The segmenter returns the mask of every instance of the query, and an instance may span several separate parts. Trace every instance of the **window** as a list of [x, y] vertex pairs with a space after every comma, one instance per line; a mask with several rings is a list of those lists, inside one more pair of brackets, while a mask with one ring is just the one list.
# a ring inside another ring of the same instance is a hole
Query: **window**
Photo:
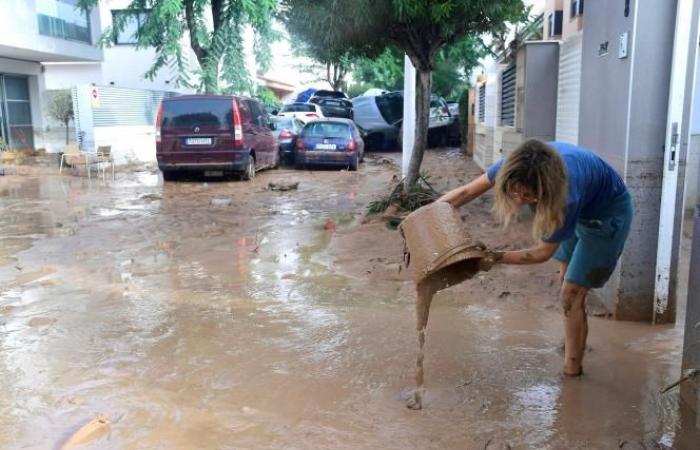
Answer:
[[317, 112], [313, 104], [308, 104], [294, 103], [296, 104], [288, 104], [283, 106], [280, 112]]
[[221, 130], [230, 130], [233, 123], [233, 118], [232, 105], [230, 100], [217, 99], [198, 99], [194, 100], [178, 100], [168, 101], [163, 103], [163, 110], [162, 129], [183, 128], [192, 129], [198, 126]]
[[83, 42], [90, 44], [92, 43], [90, 29], [89, 16], [87, 11], [79, 7], [78, 0], [43, 0], [36, 3], [39, 31], [42, 35]]
[[483, 123], [485, 120], [485, 88], [486, 88], [485, 84], [482, 84], [479, 88], [479, 96], [478, 100], [479, 110], [479, 117], [478, 118], [479, 122]]
[[550, 14], [548, 18], [549, 28], [549, 37], [557, 36], [562, 34], [562, 26], [563, 12], [561, 9]]
[[570, 15], [572, 19], [573, 18], [579, 15], [583, 14], [584, 6], [584, 0], [571, 0], [571, 11]]
[[112, 20], [113, 26], [121, 26], [121, 28], [114, 37], [114, 43], [120, 45], [132, 45], [137, 43], [137, 35], [142, 29], [148, 18], [150, 11], [116, 10], [112, 10]]
[[516, 84], [515, 80], [516, 76], [516, 67], [514, 63], [502, 72], [501, 83], [501, 126], [515, 126], [515, 98]]
[[351, 131], [348, 124], [333, 122], [310, 122], [304, 130], [304, 135], [308, 137], [338, 138], [346, 138], [350, 135]]

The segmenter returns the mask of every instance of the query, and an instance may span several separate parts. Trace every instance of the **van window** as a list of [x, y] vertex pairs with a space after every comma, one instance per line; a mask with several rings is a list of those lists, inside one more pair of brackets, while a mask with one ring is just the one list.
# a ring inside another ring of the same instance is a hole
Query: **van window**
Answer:
[[330, 122], [310, 122], [305, 128], [303, 132], [304, 136], [311, 137], [336, 138], [346, 138], [350, 136], [349, 125], [344, 123]]
[[191, 100], [179, 100], [163, 102], [163, 113], [162, 128], [193, 128], [197, 126], [201, 127], [214, 128], [221, 130], [228, 130], [232, 128], [233, 116], [231, 99], [193, 99]]
[[315, 112], [316, 110], [314, 105], [310, 104], [287, 104], [289, 105], [284, 105], [280, 112]]

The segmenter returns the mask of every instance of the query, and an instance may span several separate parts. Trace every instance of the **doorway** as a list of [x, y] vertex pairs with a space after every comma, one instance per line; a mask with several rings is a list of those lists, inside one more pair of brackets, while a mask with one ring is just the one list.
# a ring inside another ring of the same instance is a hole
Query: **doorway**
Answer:
[[0, 74], [0, 136], [10, 148], [19, 150], [30, 149], [34, 148], [32, 119], [30, 102], [28, 78], [23, 76]]

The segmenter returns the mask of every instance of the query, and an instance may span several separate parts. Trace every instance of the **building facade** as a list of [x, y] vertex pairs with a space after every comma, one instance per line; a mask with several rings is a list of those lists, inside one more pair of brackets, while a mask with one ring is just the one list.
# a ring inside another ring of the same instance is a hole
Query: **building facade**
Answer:
[[86, 12], [76, 8], [77, 0], [0, 0], [0, 48], [0, 136], [11, 148], [30, 149], [44, 146], [46, 126], [49, 122], [45, 114], [46, 87], [45, 63], [64, 63], [95, 64], [103, 60], [103, 51], [95, 46], [102, 29], [98, 10]]

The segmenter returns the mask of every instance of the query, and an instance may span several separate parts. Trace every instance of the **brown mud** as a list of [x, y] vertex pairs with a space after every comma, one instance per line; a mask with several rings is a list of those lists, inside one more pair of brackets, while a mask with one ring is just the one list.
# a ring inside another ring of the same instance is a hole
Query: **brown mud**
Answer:
[[[678, 402], [677, 390], [661, 396], [658, 391], [679, 378], [683, 327], [616, 322], [603, 317], [589, 317], [590, 334], [585, 376], [572, 380], [562, 378], [559, 348], [563, 334], [555, 263], [524, 269], [502, 266], [434, 294], [425, 344], [427, 390], [421, 412], [407, 410], [405, 402], [415, 386], [415, 282], [406, 271], [399, 272], [403, 244], [399, 233], [363, 216], [365, 205], [387, 189], [399, 166], [381, 163], [382, 159], [399, 160], [400, 154], [370, 155], [358, 172], [278, 170], [260, 173], [252, 183], [206, 179], [164, 184], [154, 170], [119, 170], [116, 182], [57, 174], [57, 169], [24, 170], [0, 179], [0, 449], [58, 449], [82, 424], [101, 413], [112, 419], [109, 429], [78, 448], [121, 449], [310, 449], [597, 449], [673, 447], [692, 450], [700, 439]], [[459, 211], [471, 236], [496, 251], [530, 244], [527, 217], [505, 233], [491, 217], [492, 200], [486, 197]], [[480, 172], [455, 150], [428, 151], [423, 164], [436, 188], [444, 192]], [[269, 183], [297, 183], [297, 191], [269, 191]]]
[[407, 408], [415, 410], [422, 409], [425, 390], [424, 385], [424, 356], [425, 334], [433, 296], [439, 291], [471, 278], [477, 273], [479, 260], [486, 255], [483, 244], [474, 243], [466, 230], [456, 210], [449, 204], [442, 202], [436, 202], [419, 209], [407, 216], [400, 226], [400, 232], [405, 241], [404, 262], [416, 283], [416, 314], [418, 338], [418, 352], [416, 360], [416, 389], [407, 402]]

